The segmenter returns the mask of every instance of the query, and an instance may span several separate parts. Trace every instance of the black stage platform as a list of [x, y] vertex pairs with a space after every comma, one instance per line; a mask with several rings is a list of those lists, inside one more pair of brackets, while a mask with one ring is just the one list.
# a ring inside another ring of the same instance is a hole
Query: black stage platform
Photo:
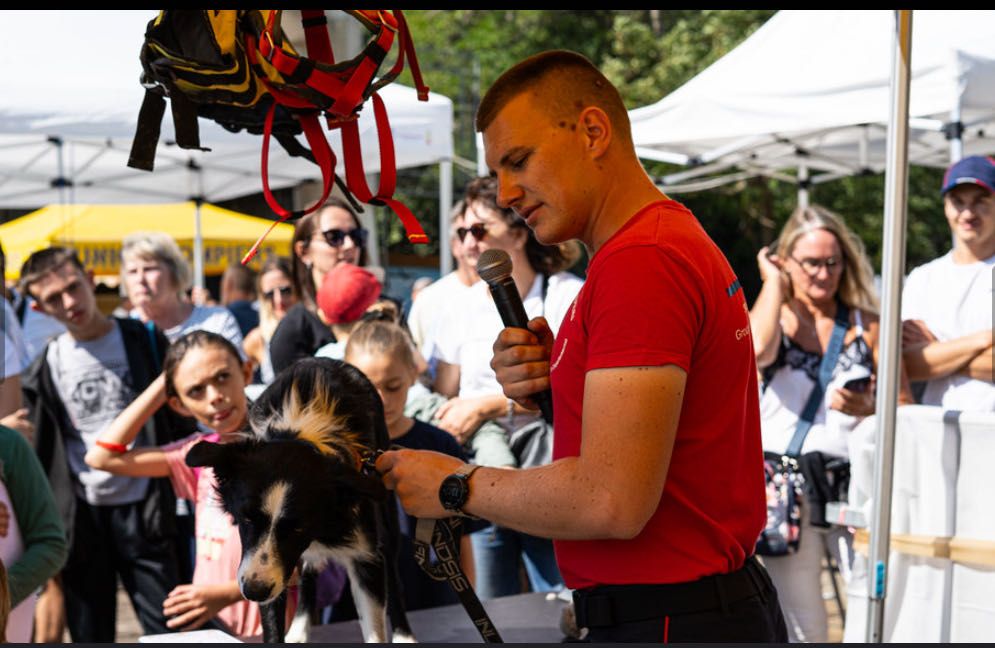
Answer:
[[[503, 640], [508, 643], [560, 643], [564, 637], [559, 628], [562, 611], [566, 604], [565, 600], [543, 593], [529, 593], [484, 601], [484, 607]], [[484, 643], [461, 605], [452, 605], [409, 612], [408, 617], [417, 641], [424, 643]], [[363, 639], [358, 621], [350, 621], [314, 627], [311, 632], [311, 643], [361, 643]], [[238, 640], [218, 631], [193, 631], [140, 637], [139, 642], [160, 643], [215, 643]], [[249, 642], [260, 643], [261, 638], [253, 638]]]
[[[494, 625], [504, 641], [510, 643], [559, 643], [564, 638], [559, 626], [562, 610], [567, 603], [557, 598], [548, 601], [545, 593], [529, 593], [484, 601], [484, 606]], [[484, 643], [461, 605], [452, 605], [409, 612], [408, 617], [417, 641], [427, 643]], [[354, 643], [363, 641], [358, 622], [352, 621], [320, 626], [312, 628], [311, 641], [317, 643]]]

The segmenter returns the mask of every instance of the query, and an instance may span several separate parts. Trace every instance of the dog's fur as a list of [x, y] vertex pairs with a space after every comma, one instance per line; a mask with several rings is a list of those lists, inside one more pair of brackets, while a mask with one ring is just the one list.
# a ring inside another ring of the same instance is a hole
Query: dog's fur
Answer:
[[[300, 360], [279, 375], [251, 407], [249, 418], [252, 434], [243, 440], [221, 444], [203, 442], [193, 447], [185, 460], [189, 466], [212, 466], [223, 505], [238, 527], [243, 551], [238, 574], [240, 589], [247, 599], [260, 602], [265, 642], [283, 642], [287, 582], [301, 559], [309, 570], [316, 570], [332, 558], [347, 568], [365, 641], [387, 641], [385, 610], [390, 619], [395, 641], [413, 641], [403, 605], [396, 560], [399, 533], [396, 502], [375, 474], [364, 474], [360, 462], [373, 450], [386, 449], [389, 443], [380, 397], [363, 374], [347, 363], [321, 358]], [[301, 602], [291, 630], [307, 627], [306, 606]]]

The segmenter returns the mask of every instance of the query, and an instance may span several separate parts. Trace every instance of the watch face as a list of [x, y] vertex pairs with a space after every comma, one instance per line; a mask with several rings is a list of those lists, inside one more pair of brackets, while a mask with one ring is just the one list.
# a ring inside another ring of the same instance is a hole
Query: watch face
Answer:
[[449, 510], [457, 510], [463, 506], [467, 497], [467, 489], [465, 480], [455, 476], [449, 476], [442, 482], [439, 492], [440, 501], [445, 508]]

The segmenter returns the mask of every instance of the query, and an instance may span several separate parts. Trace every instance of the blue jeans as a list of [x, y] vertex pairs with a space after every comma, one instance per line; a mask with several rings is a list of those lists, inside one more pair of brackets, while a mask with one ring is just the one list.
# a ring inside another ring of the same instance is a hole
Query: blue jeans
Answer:
[[560, 591], [563, 587], [563, 582], [556, 563], [552, 541], [521, 533], [507, 528], [492, 525], [470, 535], [473, 546], [476, 577], [476, 592], [481, 600], [517, 594], [522, 590], [519, 578], [519, 559], [524, 562], [532, 590], [538, 592]]

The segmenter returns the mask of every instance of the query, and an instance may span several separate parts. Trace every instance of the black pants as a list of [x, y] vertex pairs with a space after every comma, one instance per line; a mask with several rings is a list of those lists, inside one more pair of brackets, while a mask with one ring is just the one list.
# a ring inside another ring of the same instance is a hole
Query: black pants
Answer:
[[179, 582], [174, 536], [151, 538], [145, 530], [141, 513], [142, 503], [113, 506], [92, 506], [77, 498], [77, 508], [73, 533], [73, 542], [63, 574], [67, 622], [73, 642], [111, 642], [115, 640], [117, 575], [128, 593], [143, 631], [147, 634], [159, 634], [169, 632], [162, 609], [163, 602], [168, 594]]
[[[640, 619], [627, 619], [627, 613], [633, 606], [627, 604], [635, 600], [642, 604], [648, 599], [654, 599], [654, 586], [605, 586], [588, 590], [587, 594], [603, 594], [612, 599], [611, 608], [617, 612], [619, 619], [611, 625], [589, 625], [587, 639], [592, 642], [647, 642], [660, 643], [683, 642], [717, 642], [740, 643], [749, 642], [788, 643], [788, 635], [776, 592], [766, 572], [756, 559], [751, 557], [743, 568], [734, 574], [708, 577], [700, 582], [661, 586], [659, 613], [648, 618], [643, 614], [636, 614]], [[707, 590], [715, 590], [715, 607], [689, 612], [676, 608], [687, 607], [688, 598], [701, 598], [703, 582], [707, 582]], [[737, 588], [728, 586], [732, 581], [745, 579], [756, 584], [755, 593], [735, 595]], [[676, 613], [667, 613], [668, 601], [674, 601]], [[583, 620], [579, 612], [578, 625]]]

